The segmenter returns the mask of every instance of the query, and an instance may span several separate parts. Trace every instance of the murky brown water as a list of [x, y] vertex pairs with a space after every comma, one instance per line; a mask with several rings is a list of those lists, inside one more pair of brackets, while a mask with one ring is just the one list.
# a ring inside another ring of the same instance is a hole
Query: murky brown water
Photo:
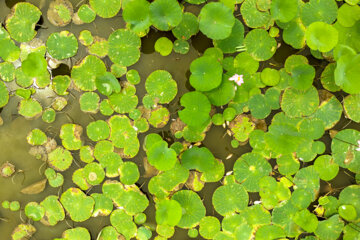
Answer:
[[[62, 112], [57, 114], [55, 123], [49, 124], [45, 123], [40, 119], [28, 121], [17, 114], [18, 97], [11, 97], [9, 103], [0, 114], [4, 121], [4, 125], [0, 127], [0, 164], [6, 161], [12, 162], [20, 172], [11, 179], [0, 178], [0, 201], [7, 200], [19, 200], [23, 208], [28, 201], [41, 201], [50, 194], [58, 195], [65, 189], [73, 185], [70, 179], [73, 171], [83, 164], [79, 161], [76, 153], [74, 154], [77, 164], [73, 163], [72, 168], [64, 173], [65, 182], [63, 188], [57, 189], [47, 186], [44, 192], [34, 195], [25, 195], [19, 192], [22, 188], [45, 178], [43, 174], [45, 168], [42, 162], [28, 154], [30, 147], [26, 141], [26, 135], [34, 128], [39, 128], [46, 132], [48, 136], [53, 137], [60, 143], [57, 135], [62, 124], [72, 122], [86, 127], [88, 123], [94, 119], [106, 119], [100, 113], [91, 116], [80, 111], [78, 100], [79, 93], [72, 91], [72, 95], [65, 96], [70, 104]], [[147, 76], [154, 70], [161, 69], [169, 71], [178, 84], [178, 95], [169, 106], [172, 118], [176, 116], [176, 112], [179, 108], [179, 99], [182, 94], [187, 91], [186, 84], [188, 80], [190, 62], [212, 44], [200, 33], [192, 39], [192, 43], [189, 53], [185, 55], [173, 53], [165, 58], [154, 52], [153, 46], [157, 38], [167, 34], [152, 30], [148, 35], [142, 39], [142, 53], [139, 61], [128, 69], [138, 69], [142, 82], [136, 86], [140, 104], [145, 91], [144, 83]], [[46, 40], [49, 34], [56, 31], [67, 30], [78, 36], [81, 30], [88, 29], [95, 35], [105, 38], [115, 29], [123, 28], [125, 25], [120, 16], [109, 19], [104, 19], [97, 17], [95, 22], [90, 24], [76, 25], [72, 24], [62, 28], [54, 27], [46, 18], [47, 6], [50, 0], [30, 0], [34, 5], [42, 7], [43, 17], [43, 24], [36, 37]], [[224, 160], [226, 171], [231, 171], [234, 161], [242, 154], [251, 150], [248, 144], [233, 150], [230, 144], [230, 137], [225, 134], [225, 129], [213, 126], [206, 136], [203, 145], [209, 148], [216, 158]], [[71, 227], [83, 226], [90, 230], [92, 239], [96, 239], [97, 235], [101, 228], [109, 224], [109, 217], [101, 217], [93, 218], [83, 223], [73, 223], [67, 216], [66, 221], [62, 221], [53, 227], [45, 226], [38, 222], [32, 223], [38, 230], [32, 239], [45, 240], [60, 237], [63, 231]], [[10, 235], [14, 228], [26, 218], [22, 212], [13, 212], [0, 207], [0, 217], [7, 221], [0, 221], [0, 240], [10, 239]], [[199, 193], [207, 209], [207, 215], [212, 215], [221, 218], [213, 209], [211, 201], [212, 193], [221, 183], [206, 184], [204, 189]], [[267, 66], [270, 62], [280, 69], [287, 56], [299, 52], [283, 44], [274, 57], [266, 63], [262, 63], [261, 68]], [[343, 170], [331, 183], [334, 187], [339, 188], [354, 183], [353, 174], [346, 174]], [[45, 106], [49, 106], [54, 96], [52, 90], [46, 89], [37, 92], [34, 96]], [[0, 1], [0, 15], [2, 23], [10, 10], [5, 4], [12, 5], [19, 1], [12, 0]], [[72, 60], [74, 64], [86, 55], [86, 48], [79, 43], [79, 52]], [[155, 209], [152, 203], [145, 212], [148, 217], [148, 222], [155, 223], [154, 216]], [[160, 130], [152, 129], [148, 132], [139, 135], [139, 139], [142, 144], [145, 134], [155, 132], [167, 135], [168, 126]], [[141, 149], [139, 153], [133, 160], [139, 165], [139, 170], [143, 173], [142, 160], [145, 154]], [[172, 239], [188, 239], [187, 231], [177, 229], [175, 235]], [[310, 63], [318, 65], [318, 76], [325, 65], [311, 57]], [[138, 184], [143, 185], [142, 190], [146, 192], [148, 179], [140, 178]], [[347, 124], [347, 120], [343, 118], [335, 129], [340, 129]], [[64, 75], [68, 70], [64, 65], [63, 68], [54, 71]], [[326, 136], [322, 140], [327, 143], [327, 152], [329, 152], [330, 137]], [[186, 10], [195, 13], [199, 10], [196, 6], [190, 6]], [[327, 183], [322, 183], [322, 193], [329, 191]], [[347, 127], [360, 129], [359, 124], [352, 124]], [[106, 57], [104, 60], [108, 68], [112, 63]], [[15, 82], [8, 85], [13, 91], [16, 87]], [[95, 187], [90, 192], [100, 192], [99, 187]], [[225, 160], [230, 153], [234, 154], [231, 159]], [[79, 1], [73, 0], [74, 10]], [[337, 97], [342, 100], [341, 93]]]

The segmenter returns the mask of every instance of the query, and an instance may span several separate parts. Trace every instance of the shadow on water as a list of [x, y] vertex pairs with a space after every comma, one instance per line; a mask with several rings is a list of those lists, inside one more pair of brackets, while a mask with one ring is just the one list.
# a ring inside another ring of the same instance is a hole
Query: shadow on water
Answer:
[[52, 76], [54, 77], [60, 75], [66, 75], [70, 76], [71, 69], [70, 69], [68, 65], [64, 64], [60, 64], [57, 68], [52, 70]]
[[27, 2], [24, 0], [5, 0], [6, 5], [8, 8], [12, 8], [16, 3], [23, 2]]
[[194, 48], [200, 53], [203, 53], [207, 48], [212, 47], [213, 47], [213, 45], [212, 41], [203, 34], [200, 31], [199, 33], [191, 38], [191, 43]]
[[159, 31], [156, 29], [152, 27], [151, 27], [149, 32], [146, 36], [141, 38], [141, 52], [145, 54], [149, 54], [154, 53], [155, 49], [154, 47], [156, 40], [162, 37], [166, 37], [172, 41], [173, 42], [177, 39], [172, 35], [171, 31], [165, 32]]

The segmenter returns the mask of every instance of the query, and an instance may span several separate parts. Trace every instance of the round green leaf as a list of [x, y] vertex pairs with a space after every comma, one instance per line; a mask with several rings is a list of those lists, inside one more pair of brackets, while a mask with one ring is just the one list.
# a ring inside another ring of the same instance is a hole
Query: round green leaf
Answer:
[[315, 170], [318, 172], [320, 178], [325, 181], [329, 181], [336, 177], [339, 171], [339, 167], [338, 164], [335, 163], [333, 157], [329, 155], [322, 155], [317, 158], [314, 163]]
[[199, 24], [196, 16], [193, 14], [189, 12], [185, 12], [183, 15], [182, 20], [172, 31], [173, 34], [177, 39], [186, 40], [190, 39], [190, 37], [196, 34], [199, 30]]
[[272, 16], [275, 20], [279, 20], [281, 22], [288, 22], [290, 21], [297, 15], [298, 11], [298, 1], [296, 0], [273, 0], [275, 1], [271, 1], [271, 5], [270, 10]]
[[139, 48], [141, 44], [140, 38], [136, 35], [133, 31], [124, 29], [118, 29], [110, 34], [108, 40], [109, 48], [108, 55], [111, 61], [116, 64], [119, 64], [123, 66], [128, 66], [132, 65], [138, 61], [140, 57], [140, 52]]
[[199, 196], [194, 192], [190, 190], [182, 190], [177, 192], [172, 196], [172, 200], [176, 201], [181, 205], [182, 209], [182, 216], [180, 221], [177, 225], [178, 227], [185, 228], [192, 228], [198, 225], [202, 218], [205, 216], [206, 210]]
[[260, 29], [254, 29], [247, 34], [244, 41], [244, 44], [248, 53], [256, 60], [259, 61], [264, 61], [269, 59], [273, 56], [276, 51], [277, 47], [277, 43], [275, 39], [269, 36], [268, 32], [266, 30]]
[[92, 55], [88, 55], [82, 60], [80, 64], [73, 67], [71, 71], [71, 77], [75, 84], [80, 90], [87, 91], [92, 91], [96, 90], [96, 86], [95, 83], [96, 77], [104, 75], [106, 71], [106, 69], [105, 65], [103, 61], [97, 57]]
[[52, 33], [48, 38], [46, 44], [48, 53], [54, 58], [60, 60], [72, 57], [76, 55], [78, 47], [78, 43], [76, 38], [73, 33], [71, 33], [67, 31], [62, 31], [60, 32]]
[[[242, 185], [235, 183], [218, 187], [214, 192], [212, 198], [212, 202], [214, 207], [217, 212], [223, 216], [237, 212], [239, 212], [247, 207], [249, 199], [249, 197], [245, 189]], [[201, 222], [200, 225], [201, 228]], [[202, 236], [201, 232], [200, 233]]]
[[98, 15], [103, 18], [111, 18], [115, 16], [119, 11], [121, 7], [121, 0], [90, 0], [89, 2], [91, 7], [96, 13]]
[[223, 71], [221, 65], [218, 61], [214, 61], [212, 57], [203, 56], [196, 59], [191, 63], [190, 68], [191, 73], [190, 78], [190, 83], [196, 90], [201, 91], [208, 91], [213, 89], [217, 87], [221, 84], [222, 78], [222, 73]]
[[36, 33], [35, 28], [36, 23], [39, 21], [41, 15], [41, 11], [35, 6], [29, 3], [20, 2], [13, 6], [10, 16], [6, 18], [6, 28], [10, 34], [13, 39], [19, 42], [27, 42], [31, 40], [35, 37]]
[[177, 93], [177, 86], [176, 82], [172, 77], [172, 75], [168, 72], [164, 70], [156, 70], [150, 74], [146, 80], [145, 85], [146, 90], [149, 94], [151, 96], [155, 98], [158, 98], [160, 100], [158, 102], [162, 104], [166, 103], [170, 103], [175, 97]]
[[105, 121], [101, 120], [97, 120], [99, 121], [91, 122], [87, 127], [87, 134], [89, 138], [93, 141], [97, 141], [104, 140], [108, 138], [110, 134], [110, 129], [108, 125]]
[[180, 204], [177, 201], [173, 200], [163, 199], [156, 204], [156, 220], [157, 224], [162, 225], [175, 226], [179, 223], [181, 218], [182, 218], [182, 208]]
[[258, 182], [262, 177], [270, 174], [271, 170], [271, 166], [260, 154], [254, 153], [245, 153], [238, 159], [236, 161], [233, 168], [234, 172], [235, 179], [244, 186], [245, 189], [250, 192], [258, 192], [260, 189]]
[[205, 5], [201, 10], [199, 16], [199, 25], [200, 31], [210, 38], [215, 40], [224, 39], [230, 36], [233, 26], [235, 23], [235, 18], [230, 8], [229, 8], [220, 2], [212, 2]]
[[182, 18], [182, 11], [178, 1], [174, 0], [154, 0], [150, 5], [150, 19], [152, 24], [158, 29], [162, 31], [167, 31], [178, 25], [181, 22]]
[[287, 88], [284, 92], [282, 97], [281, 106], [282, 110], [290, 117], [297, 117], [308, 116], [315, 112], [318, 107], [319, 103], [319, 98], [318, 93], [315, 87], [311, 86], [308, 90], [298, 90], [294, 88]]
[[307, 44], [312, 50], [318, 50], [322, 52], [327, 52], [331, 50], [335, 47], [338, 42], [338, 31], [333, 26], [323, 22], [313, 22], [306, 30], [305, 36]]
[[90, 218], [93, 211], [94, 206], [95, 202], [94, 199], [88, 196], [79, 189], [77, 188], [69, 188], [63, 193], [62, 194], [60, 200], [61, 203], [69, 214], [72, 220], [76, 222], [82, 222]]

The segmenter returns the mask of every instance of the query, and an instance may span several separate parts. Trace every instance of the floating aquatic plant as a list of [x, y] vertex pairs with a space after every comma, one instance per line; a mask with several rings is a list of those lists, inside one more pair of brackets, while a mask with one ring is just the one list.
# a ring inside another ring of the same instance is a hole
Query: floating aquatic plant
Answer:
[[[9, 142], [13, 140], [5, 129], [13, 121], [31, 121], [23, 140], [30, 144], [29, 154], [45, 163], [39, 169], [40, 179], [19, 190], [30, 199], [2, 199], [4, 214], [16, 213], [28, 223], [16, 223], [13, 233], [5, 238], [19, 239], [42, 238], [43, 230], [39, 222], [46, 226], [54, 226], [60, 222], [86, 222], [81, 226], [61, 230], [54, 239], [88, 240], [94, 238], [106, 240], [135, 238], [141, 240], [178, 238], [179, 227], [186, 230], [189, 239], [309, 239], [330, 240], [359, 238], [360, 196], [360, 141], [358, 105], [360, 89], [359, 78], [359, 39], [360, 9], [358, 0], [337, 1], [333, 0], [223, 0], [219, 1], [193, 0], [178, 1], [172, 0], [92, 0], [73, 5], [67, 0], [55, 0], [46, 5], [20, 2], [14, 5], [0, 30], [0, 130]], [[15, 159], [6, 158], [0, 168], [1, 176], [17, 185], [20, 174], [26, 176], [29, 169]], [[89, 219], [97, 220], [99, 216], [106, 221], [97, 230], [86, 228]], [[105, 27], [98, 23], [109, 20], [99, 18], [114, 18], [114, 25]], [[347, 176], [352, 178], [339, 187], [337, 181]], [[29, 197], [42, 192], [43, 199]], [[17, 105], [17, 112], [10, 109]]]

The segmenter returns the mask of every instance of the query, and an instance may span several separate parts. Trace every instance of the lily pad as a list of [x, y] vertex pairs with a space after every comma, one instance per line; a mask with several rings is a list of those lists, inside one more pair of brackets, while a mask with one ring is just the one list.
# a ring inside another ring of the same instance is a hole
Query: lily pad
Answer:
[[46, 44], [48, 53], [54, 58], [60, 60], [72, 57], [76, 55], [78, 47], [78, 43], [76, 38], [74, 34], [67, 31], [63, 31], [59, 32], [53, 33], [48, 37]]
[[47, 12], [47, 17], [48, 19], [53, 25], [62, 27], [65, 26], [70, 23], [72, 18], [73, 12], [73, 7], [70, 1], [66, 0], [53, 0], [55, 1], [51, 1]]
[[122, 236], [119, 234], [113, 226], [106, 226], [99, 232], [98, 237], [97, 239], [102, 240], [106, 240], [121, 239]]
[[313, 214], [308, 211], [310, 210], [304, 209], [295, 213], [293, 220], [297, 224], [306, 231], [309, 232], [314, 232], [316, 229], [319, 223], [317, 217]]
[[358, 146], [358, 142], [357, 142], [360, 138], [360, 134], [357, 130], [351, 129], [346, 129], [337, 133], [334, 137], [331, 144], [332, 155], [335, 161], [340, 167], [347, 168], [352, 171], [356, 173], [360, 171], [360, 152], [357, 150]]
[[231, 9], [227, 7], [227, 6], [220, 2], [213, 2], [205, 5], [201, 10], [199, 16], [199, 27], [200, 31], [210, 38], [215, 40], [224, 39], [230, 36], [233, 26], [235, 23], [235, 18], [232, 13]]
[[92, 185], [97, 185], [101, 183], [104, 180], [105, 176], [105, 172], [101, 165], [95, 162], [93, 162], [86, 165], [85, 166], [83, 171], [83, 175], [88, 183]]
[[170, 114], [166, 107], [158, 107], [157, 108], [151, 111], [151, 114], [149, 119], [148, 120], [150, 124], [156, 128], [161, 128], [165, 126], [168, 122], [170, 117]]
[[338, 215], [335, 215], [325, 220], [319, 222], [317, 229], [315, 231], [315, 235], [319, 237], [321, 239], [325, 239], [334, 240], [338, 239], [342, 231], [343, 231], [344, 223], [339, 217]]
[[[359, 199], [358, 197], [360, 192], [359, 190], [359, 186], [355, 185], [352, 185], [348, 186], [342, 190], [339, 196], [339, 200], [340, 206], [343, 205], [348, 205], [347, 207], [350, 209], [345, 209], [348, 211], [344, 211], [345, 218], [346, 217], [350, 217], [351, 221], [356, 221], [359, 219], [360, 205]], [[353, 213], [350, 206], [354, 207], [357, 213]], [[340, 213], [343, 210], [339, 210]], [[345, 212], [348, 212], [347, 215]], [[355, 215], [355, 219], [353, 219], [354, 217]], [[352, 217], [349, 216], [352, 215]]]
[[61, 126], [60, 133], [60, 137], [62, 141], [63, 146], [67, 149], [70, 150], [76, 150], [80, 149], [83, 143], [82, 144], [81, 136], [83, 129], [80, 125], [74, 124], [65, 124]]
[[106, 39], [99, 37], [95, 36], [94, 39], [93, 43], [89, 46], [88, 47], [88, 51], [89, 53], [97, 56], [101, 58], [104, 58], [108, 53], [109, 45], [108, 47], [108, 42]]
[[235, 22], [232, 28], [231, 34], [226, 38], [225, 39], [217, 40], [213, 40], [213, 43], [215, 47], [219, 48], [225, 53], [232, 53], [236, 52], [237, 47], [241, 46], [243, 45], [244, 37], [244, 25], [237, 19], [235, 19]]
[[140, 83], [141, 79], [139, 74], [137, 70], [133, 69], [132, 69], [127, 72], [126, 73], [126, 78], [128, 82], [134, 85], [136, 85]]
[[302, 168], [297, 172], [294, 178], [293, 182], [296, 186], [297, 189], [303, 189], [307, 191], [311, 194], [312, 198], [312, 201], [314, 201], [318, 192], [320, 188], [320, 180], [319, 175], [316, 170], [314, 166], [307, 166], [309, 167]]
[[39, 221], [44, 217], [45, 213], [45, 208], [40, 205], [36, 202], [30, 202], [26, 204], [25, 209], [25, 214], [26, 216], [34, 221]]
[[270, 174], [271, 170], [271, 166], [260, 154], [254, 153], [246, 153], [241, 156], [234, 164], [234, 175], [236, 180], [243, 185], [245, 189], [250, 192], [258, 192], [260, 189], [258, 182], [262, 177]]
[[311, 86], [310, 88], [304, 91], [295, 89], [296, 88], [290, 88], [286, 89], [282, 97], [281, 106], [282, 110], [290, 117], [297, 117], [308, 116], [315, 112], [318, 107], [319, 103], [319, 98], [318, 93], [315, 87]]
[[56, 97], [53, 101], [52, 105], [51, 105], [54, 110], [57, 111], [62, 111], [66, 106], [68, 102], [67, 102], [66, 98], [62, 97]]
[[183, 15], [182, 20], [176, 27], [172, 29], [172, 32], [173, 34], [177, 39], [186, 40], [190, 39], [190, 37], [196, 35], [199, 30], [199, 24], [197, 19], [195, 15], [189, 12], [185, 12]]
[[126, 239], [129, 239], [134, 238], [137, 232], [137, 227], [133, 221], [133, 217], [129, 215], [122, 209], [118, 209], [113, 211], [110, 217], [110, 221], [112, 225], [116, 228], [117, 232], [118, 232], [123, 235]]
[[135, 184], [138, 180], [140, 176], [139, 170], [137, 166], [134, 162], [123, 162], [118, 169], [120, 177], [120, 181], [124, 184], [126, 185], [130, 185]]
[[62, 237], [63, 239], [68, 240], [89, 240], [91, 239], [89, 231], [86, 228], [82, 227], [75, 227], [77, 228], [68, 229], [63, 232]]
[[0, 82], [0, 108], [4, 107], [8, 102], [9, 100], [9, 93], [7, 88], [5, 84], [3, 83], [5, 82]]
[[340, 86], [344, 91], [350, 94], [356, 94], [360, 92], [360, 84], [356, 81], [354, 81], [360, 73], [358, 68], [356, 67], [360, 60], [360, 56], [359, 54], [357, 55], [345, 55], [341, 57], [338, 59], [334, 74], [335, 74], [335, 81], [336, 85]]
[[174, 45], [173, 48], [174, 52], [181, 54], [187, 54], [189, 52], [190, 48], [188, 41], [183, 40], [179, 39], [178, 39], [174, 41]]
[[260, 94], [256, 94], [256, 95], [251, 96], [248, 103], [249, 108], [251, 112], [252, 116], [258, 119], [263, 119], [267, 117], [270, 113], [271, 112], [271, 108], [269, 104], [268, 104], [264, 95]]
[[222, 73], [223, 71], [220, 63], [216, 61], [211, 57], [203, 56], [196, 59], [191, 63], [190, 68], [191, 73], [190, 78], [190, 83], [196, 90], [201, 91], [208, 91], [213, 89], [217, 87], [221, 84], [222, 78]]
[[[218, 187], [214, 192], [212, 199], [212, 203], [216, 211], [223, 216], [237, 212], [239, 212], [247, 207], [249, 199], [249, 197], [245, 189], [242, 185], [235, 183], [231, 183], [233, 184], [229, 184], [222, 186]], [[200, 225], [201, 228], [201, 222]]]
[[176, 226], [180, 221], [182, 217], [182, 208], [180, 204], [177, 201], [168, 199], [163, 199], [156, 204], [156, 220], [157, 224], [161, 225]]
[[36, 228], [33, 225], [29, 224], [20, 224], [16, 226], [16, 227], [13, 231], [11, 235], [11, 239], [14, 240], [23, 240], [30, 239], [35, 232], [36, 232]]
[[235, 91], [234, 84], [230, 81], [228, 79], [227, 75], [223, 73], [222, 81], [220, 85], [212, 90], [204, 93], [208, 98], [212, 105], [218, 106], [222, 106], [227, 104], [228, 103], [233, 99], [235, 95]]
[[311, 23], [319, 21], [329, 24], [333, 23], [336, 20], [338, 8], [335, 0], [310, 0], [309, 2], [305, 3], [305, 4], [301, 10], [300, 14], [301, 20], [304, 24], [305, 26], [309, 26]]
[[311, 65], [305, 64], [301, 64], [294, 66], [291, 70], [291, 74], [292, 78], [290, 82], [290, 85], [297, 89], [302, 90], [306, 90], [311, 87], [315, 76], [315, 69]]
[[64, 171], [68, 169], [71, 165], [73, 160], [73, 158], [70, 152], [62, 147], [57, 147], [57, 148], [48, 154], [48, 162], [50, 166], [51, 167], [58, 171]]
[[93, 141], [97, 141], [104, 140], [108, 138], [110, 134], [110, 129], [108, 125], [105, 121], [101, 120], [97, 120], [99, 121], [91, 122], [87, 127], [87, 134], [89, 138]]
[[94, 193], [90, 196], [95, 200], [95, 204], [93, 212], [92, 217], [105, 216], [109, 216], [113, 209], [113, 203], [111, 199], [104, 195], [99, 193]]
[[205, 215], [206, 210], [199, 196], [194, 192], [190, 190], [182, 190], [177, 192], [173, 195], [171, 199], [177, 201], [181, 206], [183, 210], [183, 213], [179, 223], [176, 225], [179, 227], [189, 229], [187, 228], [192, 228], [198, 225], [201, 220]]
[[22, 65], [21, 69], [25, 75], [32, 78], [41, 76], [45, 73], [47, 72], [47, 63], [43, 55], [39, 53], [33, 52], [35, 53], [30, 53], [27, 57], [22, 63]]
[[198, 127], [202, 126], [206, 124], [210, 121], [210, 116], [209, 116], [211, 105], [209, 101], [205, 95], [200, 92], [194, 91], [195, 92], [190, 92], [186, 93], [181, 97], [180, 101], [181, 105], [186, 108], [178, 112], [178, 114], [181, 120], [189, 126]]
[[85, 46], [89, 46], [93, 43], [94, 39], [94, 38], [89, 30], [82, 30], [79, 35], [79, 40], [81, 44]]
[[194, 169], [201, 172], [206, 172], [211, 170], [215, 165], [215, 158], [211, 152], [210, 151], [210, 150], [205, 147], [200, 148], [196, 147], [186, 150], [181, 156], [181, 164], [186, 168], [190, 170], [190, 169]]
[[177, 93], [177, 86], [176, 81], [175, 81], [170, 73], [164, 70], [156, 70], [150, 74], [146, 80], [145, 85], [145, 87], [147, 91], [150, 95], [151, 96], [155, 98], [159, 98], [159, 103], [163, 104], [166, 103], [170, 103], [175, 97]]
[[121, 0], [90, 0], [89, 3], [91, 7], [96, 13], [99, 16], [103, 18], [111, 18], [115, 16], [119, 11], [121, 7]]
[[90, 218], [93, 211], [94, 206], [95, 202], [94, 199], [88, 196], [79, 189], [77, 188], [68, 188], [61, 196], [60, 201], [64, 207], [65, 209], [69, 214], [72, 220], [76, 222], [82, 222]]
[[305, 36], [307, 44], [312, 50], [318, 50], [322, 52], [327, 52], [331, 50], [335, 47], [338, 42], [338, 31], [332, 26], [323, 22], [315, 22], [311, 24], [310, 25], [306, 30]]
[[176, 151], [168, 147], [168, 144], [164, 141], [159, 141], [152, 145], [147, 152], [148, 159], [149, 163], [159, 170], [164, 171], [169, 170], [174, 167], [174, 166], [177, 161]]
[[82, 4], [79, 8], [76, 14], [79, 18], [81, 22], [86, 23], [90, 23], [94, 21], [96, 17], [96, 14], [94, 10], [87, 4]]
[[264, 61], [270, 59], [274, 54], [277, 48], [277, 43], [275, 39], [269, 36], [268, 32], [262, 29], [254, 29], [247, 34], [244, 41], [244, 44], [246, 48], [248, 53], [256, 60], [259, 61]]
[[290, 21], [297, 15], [298, 11], [298, 1], [296, 0], [289, 0], [291, 1], [285, 0], [276, 0], [271, 2], [270, 11], [272, 16], [275, 20], [279, 20], [281, 22], [288, 22]]
[[156, 0], [151, 3], [149, 8], [150, 12], [150, 20], [153, 25], [158, 29], [162, 31], [166, 31], [170, 30], [176, 26], [181, 22], [182, 18], [182, 11], [178, 1], [174, 0]]
[[259, 0], [245, 0], [242, 4], [240, 10], [240, 11], [245, 23], [248, 27], [253, 28], [266, 27], [271, 21], [271, 16], [269, 12], [270, 11], [262, 11], [258, 10], [257, 5], [257, 1]]
[[47, 137], [45, 133], [39, 129], [34, 129], [27, 135], [27, 139], [28, 143], [34, 146], [38, 145], [42, 145], [46, 143], [47, 141]]
[[99, 108], [99, 104], [100, 98], [98, 94], [94, 92], [86, 92], [82, 94], [79, 99], [81, 112], [82, 111], [86, 113], [92, 113], [94, 114], [98, 112]]
[[109, 102], [114, 111], [120, 113], [127, 113], [136, 108], [136, 107], [138, 103], [138, 97], [134, 94], [128, 93], [126, 89], [124, 87], [120, 93], [113, 93], [113, 94], [109, 96]]
[[69, 76], [65, 75], [56, 75], [52, 80], [52, 82], [51, 86], [55, 93], [59, 95], [66, 95], [68, 94], [67, 90], [69, 87], [71, 83], [71, 80]]
[[357, 213], [355, 207], [351, 205], [341, 205], [338, 210], [339, 214], [344, 220], [348, 221], [352, 221], [356, 219], [357, 217]]
[[22, 99], [18, 107], [19, 114], [23, 116], [28, 119], [32, 119], [37, 117], [41, 115], [43, 109], [39, 102], [37, 100], [31, 98], [27, 99]]
[[51, 226], [55, 226], [58, 222], [64, 220], [65, 216], [64, 210], [63, 207], [58, 200], [58, 196], [50, 195], [45, 198], [40, 204], [45, 210], [45, 214], [41, 221], [43, 224]]
[[71, 71], [71, 78], [73, 79], [75, 86], [84, 91], [92, 91], [96, 90], [96, 86], [95, 83], [96, 77], [104, 75], [106, 71], [106, 69], [105, 65], [103, 61], [97, 57], [92, 55], [88, 55], [82, 60], [80, 64], [73, 67]]
[[166, 37], [160, 37], [162, 38], [158, 38], [156, 42], [154, 47], [156, 52], [161, 53], [159, 54], [163, 56], [167, 56], [172, 52], [173, 44], [171, 40], [170, 40]]
[[111, 131], [110, 135], [110, 139], [113, 143], [115, 147], [119, 148], [123, 148], [123, 154], [122, 156], [129, 158], [129, 157], [133, 157], [138, 153], [140, 144], [139, 143], [136, 130], [133, 127], [130, 122], [130, 119], [123, 115], [116, 115], [111, 117], [108, 121]]
[[322, 155], [317, 158], [314, 163], [315, 170], [318, 172], [320, 178], [325, 181], [329, 181], [336, 177], [338, 173], [339, 169], [339, 165], [336, 163], [334, 161], [333, 157], [329, 155]]
[[27, 42], [31, 40], [35, 37], [36, 33], [35, 28], [36, 23], [39, 21], [41, 15], [41, 11], [35, 6], [29, 3], [19, 2], [12, 8], [12, 13], [7, 18], [5, 24], [6, 24], [6, 28], [13, 39], [19, 42]]
[[13, 64], [9, 62], [2, 62], [4, 63], [0, 63], [0, 76], [2, 80], [6, 82], [10, 82], [14, 80], [15, 78], [15, 69], [14, 64]]
[[110, 59], [113, 63], [122, 65], [123, 66], [128, 66], [132, 65], [138, 61], [140, 57], [140, 50], [139, 50], [141, 43], [140, 39], [133, 31], [124, 29], [118, 29], [110, 34], [108, 40], [109, 48], [108, 55]]
[[358, 105], [360, 100], [360, 94], [356, 94], [352, 95], [348, 95], [344, 100], [344, 111], [347, 117], [355, 122], [360, 122], [360, 117], [358, 111], [355, 109], [358, 109]]
[[128, 29], [129, 28], [139, 35], [139, 36], [147, 32], [147, 31], [151, 25], [150, 18], [150, 3], [146, 0], [128, 0], [130, 1], [123, 2], [122, 10], [123, 9], [122, 15], [124, 19], [127, 24]]

